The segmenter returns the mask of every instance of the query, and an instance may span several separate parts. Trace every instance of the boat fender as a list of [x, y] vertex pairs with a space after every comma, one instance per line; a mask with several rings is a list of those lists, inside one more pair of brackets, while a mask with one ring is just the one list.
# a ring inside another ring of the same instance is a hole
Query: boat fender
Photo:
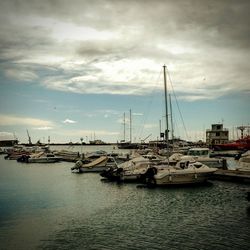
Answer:
[[152, 167], [152, 169], [155, 176], [157, 173], [157, 168], [156, 167]]
[[196, 172], [194, 176], [195, 178], [196, 180], [197, 178], [197, 174]]
[[83, 164], [81, 160], [78, 160], [75, 164], [74, 169], [80, 169], [78, 168], [82, 167]]
[[172, 182], [172, 177], [173, 176], [169, 175], [169, 181]]
[[222, 168], [223, 170], [227, 170], [228, 169], [227, 162], [225, 158], [223, 158], [222, 161]]
[[28, 155], [26, 155], [25, 158], [25, 162], [28, 163], [29, 161], [30, 156]]
[[154, 177], [150, 178], [150, 177], [146, 179], [146, 185], [149, 187], [155, 187], [156, 185], [156, 181]]
[[154, 177], [155, 174], [156, 176], [157, 172], [157, 168], [155, 167], [149, 167], [146, 172], [145, 174], [146, 178], [146, 183], [148, 187], [152, 187], [156, 186], [156, 181]]
[[117, 174], [121, 174], [123, 172], [123, 168], [119, 167], [118, 169], [117, 167]]

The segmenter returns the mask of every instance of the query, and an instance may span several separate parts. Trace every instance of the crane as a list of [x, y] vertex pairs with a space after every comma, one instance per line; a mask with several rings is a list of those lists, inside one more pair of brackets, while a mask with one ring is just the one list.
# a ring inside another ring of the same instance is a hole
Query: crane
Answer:
[[27, 132], [29, 144], [30, 146], [32, 144], [30, 135], [29, 134], [28, 129], [26, 130]]
[[147, 137], [142, 140], [141, 139], [141, 143], [144, 143], [146, 139], [147, 139], [153, 134], [149, 134]]

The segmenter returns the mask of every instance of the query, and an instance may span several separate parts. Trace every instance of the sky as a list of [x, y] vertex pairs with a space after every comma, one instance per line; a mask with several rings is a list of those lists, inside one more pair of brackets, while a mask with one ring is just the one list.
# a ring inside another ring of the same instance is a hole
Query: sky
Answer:
[[33, 142], [39, 141], [47, 143], [49, 136], [51, 143], [62, 142], [77, 142], [98, 139], [108, 142], [116, 142], [124, 139], [125, 130], [125, 140], [130, 140], [130, 109], [131, 111], [131, 138], [135, 142], [155, 140], [166, 127], [163, 70], [163, 65], [167, 66], [168, 111], [169, 125], [172, 116], [174, 136], [187, 140], [205, 140], [205, 130], [211, 128], [211, 124], [222, 123], [229, 129], [231, 138], [235, 138], [239, 133], [237, 126], [250, 124], [250, 18], [249, 13], [250, 1], [246, 0], [129, 0], [42, 0], [1, 0], [0, 5], [0, 140], [17, 137], [20, 142], [28, 143], [27, 129]]

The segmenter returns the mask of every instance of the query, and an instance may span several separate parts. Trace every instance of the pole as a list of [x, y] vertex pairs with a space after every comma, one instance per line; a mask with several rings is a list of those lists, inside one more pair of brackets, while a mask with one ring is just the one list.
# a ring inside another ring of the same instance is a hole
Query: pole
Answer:
[[174, 135], [174, 130], [173, 123], [172, 110], [171, 95], [169, 94], [170, 109], [170, 113], [171, 125], [171, 135], [172, 143], [173, 145]]
[[168, 141], [169, 137], [168, 135], [169, 131], [168, 120], [168, 110], [167, 95], [167, 86], [166, 71], [166, 67], [165, 65], [163, 66], [164, 72], [164, 82], [165, 98], [165, 104], [166, 120], [166, 126], [165, 137], [167, 145], [168, 148]]
[[160, 141], [161, 139], [161, 120], [159, 120], [159, 124], [160, 134]]
[[124, 143], [126, 139], [125, 136], [125, 111], [124, 113], [123, 121], [124, 129]]
[[132, 121], [131, 108], [130, 111], [130, 141], [132, 144]]

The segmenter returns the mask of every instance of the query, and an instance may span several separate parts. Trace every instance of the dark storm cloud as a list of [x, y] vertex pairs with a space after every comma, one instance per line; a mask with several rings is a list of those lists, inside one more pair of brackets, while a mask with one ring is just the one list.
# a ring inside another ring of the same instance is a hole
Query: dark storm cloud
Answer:
[[[37, 77], [36, 67], [42, 70], [53, 70], [53, 74], [48, 71], [48, 76], [39, 80], [48, 87], [66, 91], [75, 91], [77, 86], [83, 93], [91, 82], [91, 89], [98, 92], [98, 88], [93, 88], [94, 84], [110, 93], [121, 94], [128, 88], [130, 93], [141, 94], [150, 91], [148, 78], [155, 69], [148, 70], [154, 64], [162, 64], [173, 65], [174, 81], [179, 92], [186, 90], [196, 96], [213, 98], [224, 94], [216, 89], [225, 87], [224, 93], [249, 90], [249, 51], [250, 39], [249, 16], [250, 1], [244, 0], [156, 0], [132, 1], [134, 0], [114, 1], [97, 0], [89, 1], [75, 0], [71, 1], [61, 0], [47, 0], [41, 1], [15, 0], [9, 1], [3, 0], [0, 4], [0, 58], [2, 62], [9, 62], [4, 66], [8, 76], [18, 75], [30, 77]], [[124, 64], [132, 69], [124, 71], [120, 67]], [[112, 77], [105, 68], [113, 68]], [[93, 29], [95, 33], [90, 33], [85, 27]], [[123, 74], [124, 81], [119, 77]]]

